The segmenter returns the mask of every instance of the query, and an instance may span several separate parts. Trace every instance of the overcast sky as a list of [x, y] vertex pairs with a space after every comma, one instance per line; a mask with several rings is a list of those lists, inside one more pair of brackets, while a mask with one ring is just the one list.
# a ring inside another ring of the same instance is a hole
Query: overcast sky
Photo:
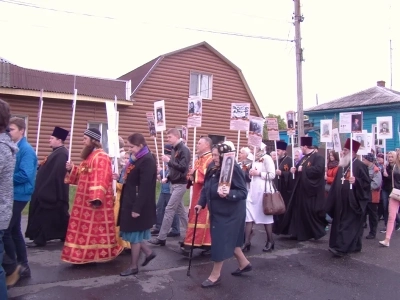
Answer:
[[[297, 110], [296, 85], [296, 72], [294, 43], [285, 41], [294, 39], [294, 28], [292, 21], [294, 5], [292, 0], [249, 0], [245, 1], [211, 0], [194, 1], [188, 0], [109, 1], [45, 0], [0, 0], [0, 23], [1, 33], [0, 56], [20, 66], [56, 72], [102, 77], [115, 78], [162, 54], [200, 42], [206, 41], [241, 68], [264, 114], [283, 114], [288, 110]], [[390, 0], [317, 0], [302, 0], [302, 12], [305, 18], [302, 24], [302, 43], [305, 61], [303, 67], [304, 108], [315, 106], [317, 93], [320, 104], [374, 86], [378, 80], [384, 80], [390, 89], [389, 41], [392, 37], [393, 59], [393, 89], [400, 90], [400, 19], [393, 13], [400, 10], [400, 1]], [[231, 32], [247, 35], [277, 38], [282, 41], [207, 33], [183, 28]]]

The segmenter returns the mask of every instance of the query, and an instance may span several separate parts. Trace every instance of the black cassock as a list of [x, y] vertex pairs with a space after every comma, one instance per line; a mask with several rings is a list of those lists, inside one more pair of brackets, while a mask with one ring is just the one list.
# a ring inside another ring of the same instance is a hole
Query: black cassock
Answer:
[[356, 180], [350, 191], [350, 185], [347, 179], [342, 183], [341, 177], [346, 177], [349, 167], [339, 167], [338, 171], [335, 178], [328, 195], [326, 205], [326, 211], [333, 219], [330, 235], [329, 247], [339, 252], [348, 253], [361, 251], [364, 219], [367, 204], [370, 200], [370, 184], [371, 180], [369, 174], [367, 166], [357, 159], [353, 163], [353, 174]]
[[325, 168], [324, 158], [313, 151], [312, 153], [305, 155], [297, 165], [297, 168], [302, 165], [302, 172], [296, 171], [293, 189], [287, 208], [280, 227], [277, 232], [279, 234], [288, 234], [300, 241], [305, 241], [312, 238], [317, 239], [323, 237], [326, 233], [325, 229], [327, 222], [325, 219], [325, 182], [324, 178]]
[[25, 236], [39, 245], [43, 245], [48, 241], [54, 239], [59, 239], [64, 240], [66, 234], [69, 218], [69, 185], [64, 183], [64, 179], [66, 174], [66, 163], [68, 159], [68, 150], [63, 146], [55, 149], [47, 158], [44, 163], [39, 167], [36, 178], [35, 190], [31, 198], [27, 228]]
[[[278, 167], [281, 172], [281, 176], [275, 176], [274, 182], [278, 190], [281, 194], [287, 208], [290, 198], [294, 182], [292, 173], [290, 173], [290, 169], [292, 166], [292, 158], [288, 156], [284, 156], [284, 157], [279, 159], [278, 163]], [[273, 232], [275, 233], [279, 232], [279, 229], [284, 215], [275, 215], [274, 217]]]

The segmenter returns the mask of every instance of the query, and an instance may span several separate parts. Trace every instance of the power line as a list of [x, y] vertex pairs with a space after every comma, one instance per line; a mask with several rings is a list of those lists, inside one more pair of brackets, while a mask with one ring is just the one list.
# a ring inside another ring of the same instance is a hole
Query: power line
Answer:
[[[234, 36], [241, 37], [257, 39], [269, 40], [287, 42], [294, 42], [294, 40], [288, 38], [286, 39], [266, 36], [258, 35], [253, 35], [236, 32], [221, 31], [209, 29], [195, 28], [178, 26], [174, 25], [162, 24], [162, 26], [172, 27], [173, 28], [193, 31], [224, 35]], [[113, 17], [96, 15], [84, 13], [79, 13], [72, 11], [61, 10], [57, 9], [40, 6], [30, 3], [20, 1], [10, 0], [0, 0], [1, 2], [23, 6], [39, 9], [78, 15], [86, 17], [92, 17], [103, 18], [116, 21], [121, 21], [118, 19]], [[147, 22], [141, 22], [139, 23], [150, 25], [158, 25], [153, 23]], [[30, 26], [40, 27], [47, 28], [51, 28], [46, 26], [34, 25], [31, 24]]]
[[60, 12], [64, 13], [69, 14], [79, 15], [87, 17], [103, 18], [105, 19], [116, 20], [114, 17], [104, 16], [95, 15], [87, 13], [82, 13], [71, 11], [65, 10], [61, 10], [47, 7], [39, 6], [32, 3], [22, 2], [23, 1], [7, 0], [0, 0], [0, 2], [22, 6], [27, 7], [38, 9], [46, 10], [56, 12]]

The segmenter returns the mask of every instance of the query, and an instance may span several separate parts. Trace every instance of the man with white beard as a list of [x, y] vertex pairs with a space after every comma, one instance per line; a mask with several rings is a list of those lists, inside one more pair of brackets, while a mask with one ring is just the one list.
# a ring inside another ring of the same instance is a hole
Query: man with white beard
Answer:
[[[360, 146], [359, 142], [352, 140], [352, 152], [350, 152], [350, 139], [347, 140], [343, 148], [343, 156], [340, 160], [339, 164], [339, 168], [328, 195], [327, 200], [327, 212], [329, 216], [333, 218], [330, 235], [329, 244], [329, 250], [334, 256], [341, 257], [349, 253], [356, 252], [360, 252], [362, 248], [362, 241], [364, 218], [367, 205], [370, 200], [371, 189], [370, 184], [371, 180], [369, 176], [368, 169], [364, 163], [357, 159], [356, 154]], [[352, 162], [352, 175], [350, 165]], [[352, 184], [352, 189], [349, 188]]]

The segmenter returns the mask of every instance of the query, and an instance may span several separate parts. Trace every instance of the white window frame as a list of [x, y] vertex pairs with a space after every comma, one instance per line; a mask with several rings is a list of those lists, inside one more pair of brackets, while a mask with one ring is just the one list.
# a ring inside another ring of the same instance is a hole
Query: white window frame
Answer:
[[[298, 147], [299, 142], [298, 141], [298, 136], [299, 135], [295, 134], [293, 136], [293, 147]], [[289, 143], [288, 143], [289, 145], [292, 141], [291, 137], [289, 136], [291, 135], [288, 135], [289, 139]]]
[[376, 124], [372, 124], [372, 131], [371, 131], [373, 134], [373, 142], [375, 146], [383, 147], [384, 145], [383, 140], [381, 139], [377, 139], [377, 126]]
[[23, 119], [24, 119], [26, 128], [25, 129], [24, 138], [25, 136], [28, 141], [28, 125], [29, 117], [26, 115], [13, 114], [12, 113], [11, 118], [13, 117], [17, 117]]
[[[108, 136], [107, 132], [108, 128], [108, 124], [107, 122], [93, 121], [89, 121], [87, 124], [87, 128], [94, 127], [98, 129], [99, 129], [102, 138], [101, 139], [101, 143], [103, 147], [103, 150], [107, 153], [109, 153], [108, 144]], [[104, 134], [103, 129], [104, 131], [103, 126], [107, 127], [106, 128], [105, 131], [106, 134]]]
[[[204, 99], [210, 100], [212, 99], [213, 79], [213, 75], [208, 73], [200, 72], [196, 71], [192, 71], [190, 72], [189, 83], [189, 96], [201, 96], [203, 100]], [[202, 80], [203, 76], [208, 76], [208, 88], [206, 91], [202, 91]], [[197, 78], [197, 82], [196, 93], [191, 93], [192, 79], [195, 75]]]

